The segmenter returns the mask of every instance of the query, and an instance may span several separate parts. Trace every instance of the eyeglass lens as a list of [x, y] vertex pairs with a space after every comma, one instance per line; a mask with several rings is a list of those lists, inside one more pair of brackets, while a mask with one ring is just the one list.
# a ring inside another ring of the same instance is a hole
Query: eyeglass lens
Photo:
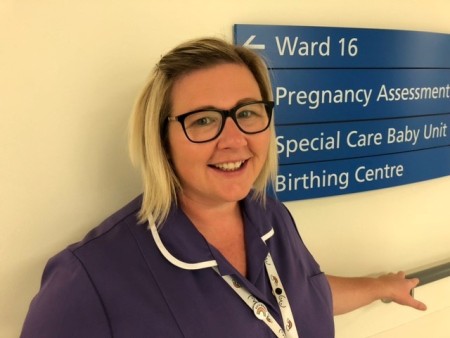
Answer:
[[[204, 110], [191, 114], [184, 119], [184, 128], [189, 139], [195, 142], [202, 142], [214, 139], [221, 131], [223, 122], [223, 116], [221, 112], [212, 110]], [[241, 130], [246, 133], [257, 133], [266, 129], [270, 121], [267, 111], [268, 108], [265, 103], [252, 103], [241, 107], [235, 112], [235, 121]]]

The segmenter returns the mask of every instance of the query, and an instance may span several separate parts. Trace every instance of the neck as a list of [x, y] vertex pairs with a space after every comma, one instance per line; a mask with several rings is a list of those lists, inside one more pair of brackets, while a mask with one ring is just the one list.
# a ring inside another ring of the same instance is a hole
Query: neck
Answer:
[[179, 202], [181, 207], [185, 213], [197, 229], [209, 243], [222, 253], [222, 254], [244, 277], [246, 274], [246, 259], [244, 233], [244, 225], [238, 202], [223, 203], [214, 205], [210, 203], [206, 205], [190, 199], [186, 196], [179, 196]]
[[205, 227], [211, 228], [213, 230], [217, 230], [221, 228], [221, 224], [232, 224], [238, 221], [242, 222], [242, 219], [238, 201], [216, 203], [207, 201], [207, 203], [191, 198], [188, 196], [181, 194], [179, 197], [179, 202], [181, 207], [185, 213], [199, 230]]

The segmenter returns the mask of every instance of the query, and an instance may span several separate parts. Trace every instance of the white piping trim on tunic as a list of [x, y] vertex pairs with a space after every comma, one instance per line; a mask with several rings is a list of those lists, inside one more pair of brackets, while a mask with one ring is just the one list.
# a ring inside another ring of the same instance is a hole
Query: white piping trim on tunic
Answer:
[[181, 261], [172, 255], [165, 247], [161, 240], [157, 229], [155, 223], [150, 223], [150, 228], [153, 237], [158, 248], [162, 254], [168, 261], [174, 265], [183, 269], [190, 270], [196, 270], [201, 269], [218, 266], [217, 262], [214, 260], [207, 261], [196, 263], [188, 263]]
[[260, 238], [265, 242], [274, 235], [274, 230], [272, 227], [271, 230], [263, 236]]
[[[171, 254], [165, 247], [159, 235], [158, 230], [155, 223], [149, 219], [149, 227], [151, 231], [154, 240], [158, 248], [163, 256], [171, 263], [176, 266], [186, 270], [196, 270], [213, 267], [219, 266], [216, 260], [211, 260], [202, 262], [194, 263], [190, 263], [184, 262], [178, 259]], [[269, 232], [262, 236], [261, 239], [265, 242], [274, 235], [273, 227]]]

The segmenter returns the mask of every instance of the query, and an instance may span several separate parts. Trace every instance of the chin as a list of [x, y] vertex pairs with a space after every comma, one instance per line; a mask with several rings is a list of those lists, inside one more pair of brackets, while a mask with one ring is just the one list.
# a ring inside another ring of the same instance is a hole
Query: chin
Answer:
[[234, 192], [230, 192], [223, 197], [223, 199], [229, 202], [237, 202], [247, 197], [247, 196], [250, 192], [250, 189], [247, 190], [237, 191], [233, 193]]

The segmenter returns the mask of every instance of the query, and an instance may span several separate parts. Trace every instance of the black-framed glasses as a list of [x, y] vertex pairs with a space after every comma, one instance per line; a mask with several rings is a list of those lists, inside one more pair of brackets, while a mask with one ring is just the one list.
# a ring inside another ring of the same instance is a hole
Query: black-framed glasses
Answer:
[[252, 101], [240, 104], [228, 110], [216, 109], [217, 108], [195, 110], [175, 117], [169, 116], [167, 121], [177, 121], [181, 123], [186, 136], [191, 142], [198, 143], [207, 142], [213, 140], [219, 136], [224, 128], [227, 116], [231, 118], [242, 132], [246, 134], [254, 134], [262, 132], [269, 127], [272, 116], [274, 101]]

